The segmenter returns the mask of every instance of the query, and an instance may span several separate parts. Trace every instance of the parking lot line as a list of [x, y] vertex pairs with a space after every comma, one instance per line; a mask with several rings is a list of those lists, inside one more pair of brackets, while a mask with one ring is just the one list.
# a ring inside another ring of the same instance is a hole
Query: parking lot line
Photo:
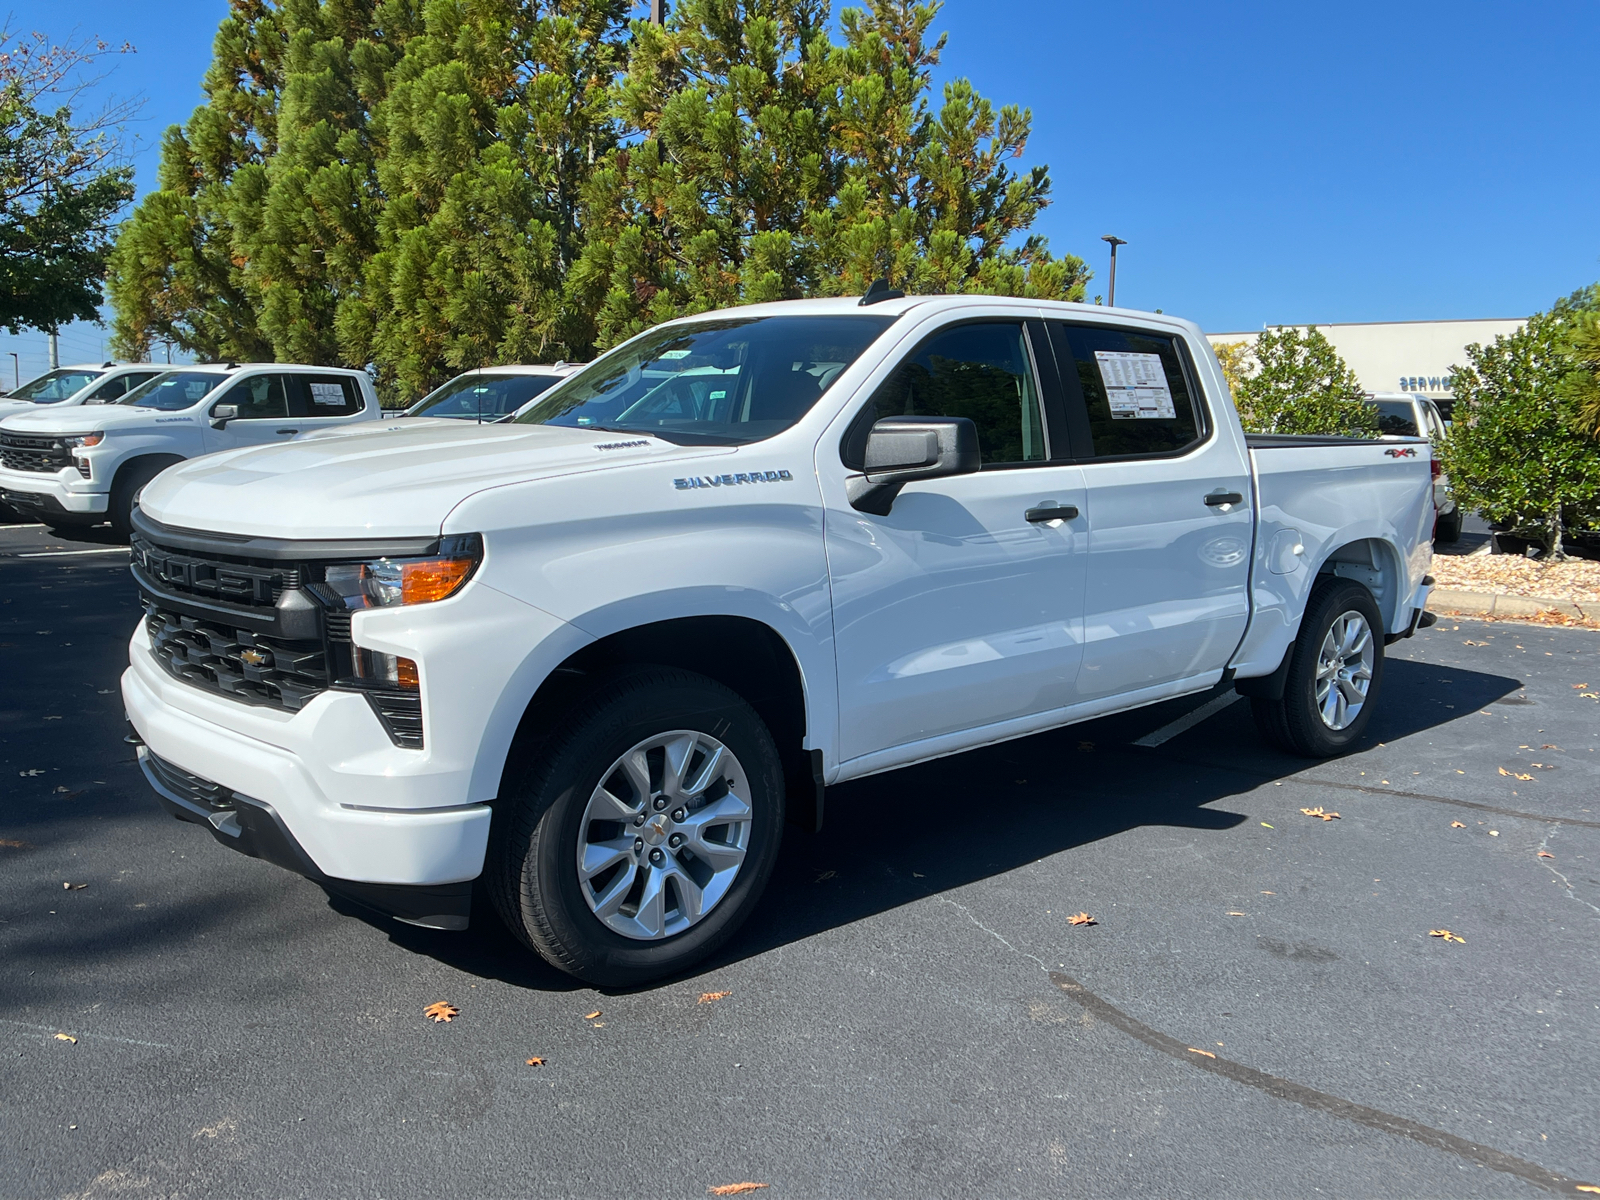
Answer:
[[1229, 692], [1218, 696], [1174, 721], [1134, 741], [1133, 746], [1149, 748], [1156, 747], [1204, 721], [1242, 698], [1237, 692]]

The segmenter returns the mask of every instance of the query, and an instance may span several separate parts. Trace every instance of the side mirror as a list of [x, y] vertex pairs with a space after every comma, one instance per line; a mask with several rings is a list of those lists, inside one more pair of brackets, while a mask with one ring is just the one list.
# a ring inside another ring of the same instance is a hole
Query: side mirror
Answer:
[[224, 428], [229, 421], [237, 419], [239, 415], [238, 406], [231, 404], [218, 404], [211, 410], [211, 424], [214, 429], [220, 430]]
[[856, 510], [886, 517], [899, 491], [908, 483], [977, 472], [982, 462], [976, 426], [971, 419], [938, 417], [887, 417], [874, 422], [865, 449], [863, 475], [851, 478], [847, 484], [849, 501]]

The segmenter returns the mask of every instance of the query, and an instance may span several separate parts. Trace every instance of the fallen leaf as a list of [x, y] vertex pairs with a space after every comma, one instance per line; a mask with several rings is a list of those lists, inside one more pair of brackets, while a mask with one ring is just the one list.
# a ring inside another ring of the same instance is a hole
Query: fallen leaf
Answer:
[[1249, 915], [1247, 913], [1235, 910], [1230, 910], [1224, 915], [1241, 917]]
[[918, 878], [925, 878], [925, 875], [922, 873], [912, 872], [913, 877]]
[[745, 1182], [708, 1187], [708, 1193], [715, 1196], [728, 1196], [742, 1194], [770, 1187], [769, 1183]]
[[1465, 828], [1464, 823], [1457, 821], [1452, 821], [1450, 827], [1453, 828]]
[[1275, 829], [1275, 826], [1263, 821], [1258, 823], [1264, 827], [1271, 829]]
[[697, 1003], [704, 1004], [719, 1001], [731, 995], [731, 991], [703, 992], [699, 997]]
[[72, 883], [67, 881], [63, 881], [63, 890], [82, 890], [88, 887], [88, 883]]
[[1587, 698], [1600, 699], [1600, 693], [1594, 692], [1587, 691], [1578, 693], [1580, 697]]
[[1440, 938], [1447, 942], [1453, 942], [1464, 943], [1464, 939], [1448, 930], [1443, 929], [1429, 930], [1429, 936]]
[[1541, 858], [1545, 858], [1554, 859], [1555, 856], [1552, 853], [1545, 850], [1539, 850], [1537, 856]]
[[1489, 836], [1497, 837], [1500, 835], [1498, 830], [1488, 830]]
[[1215, 1059], [1217, 1056], [1212, 1052], [1191, 1047], [1187, 1048], [1190, 1052], [1210, 1058]]
[[21, 840], [13, 839], [0, 839], [0, 847], [22, 849], [31, 848], [29, 843]]
[[533, 1066], [541, 1066], [545, 1065], [545, 1059], [541, 1057], [531, 1057], [526, 1060], [526, 1065]]
[[1576, 1191], [1588, 1193], [1600, 1194], [1600, 1186], [1581, 1184], [1574, 1186]]
[[583, 1019], [592, 1021], [603, 1015], [601, 1010], [596, 1010], [585, 1015]]
[[441, 1001], [430, 1005], [424, 1009], [424, 1015], [431, 1018], [435, 1023], [450, 1022], [459, 1013], [459, 1009], [449, 1003]]
[[1530, 774], [1525, 774], [1509, 771], [1502, 767], [1498, 769], [1500, 776], [1515, 778], [1524, 781], [1531, 781], [1534, 777]]
[[1098, 924], [1097, 920], [1093, 918], [1086, 912], [1080, 912], [1069, 917], [1068, 920], [1069, 925], [1078, 926], [1085, 926]]
[[1575, 690], [1581, 690], [1589, 688], [1589, 684], [1585, 682], [1570, 686]]
[[55, 1033], [54, 1040], [62, 1041], [74, 1044], [79, 1040], [76, 1037], [65, 1033]]
[[1262, 891], [1258, 894], [1269, 895], [1275, 895], [1276, 893], [1272, 891]]
[[1314, 808], [1301, 808], [1300, 811], [1304, 814], [1311, 817], [1319, 818], [1325, 821], [1336, 819], [1342, 819], [1337, 812], [1327, 813], [1321, 805]]
[[30, 769], [19, 772], [19, 777], [34, 777], [45, 774], [44, 769]]
[[1550, 750], [1559, 750], [1561, 747], [1551, 744], [1542, 744], [1540, 748]]

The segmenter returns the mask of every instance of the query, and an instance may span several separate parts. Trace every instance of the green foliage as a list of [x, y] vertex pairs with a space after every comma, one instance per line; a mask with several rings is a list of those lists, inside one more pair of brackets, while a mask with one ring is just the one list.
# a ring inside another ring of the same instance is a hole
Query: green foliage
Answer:
[[1559, 391], [1565, 405], [1567, 418], [1572, 427], [1591, 438], [1600, 439], [1600, 312], [1589, 311], [1576, 313], [1564, 347], [1568, 367], [1559, 384]]
[[1378, 436], [1377, 412], [1362, 400], [1364, 393], [1356, 378], [1329, 341], [1313, 326], [1302, 336], [1293, 326], [1261, 332], [1251, 349], [1252, 369], [1246, 370], [1241, 355], [1233, 355], [1230, 382], [1242, 424], [1250, 432], [1294, 434], [1337, 434], [1353, 436]]
[[1563, 558], [1566, 531], [1595, 524], [1600, 500], [1600, 442], [1574, 428], [1562, 411], [1563, 380], [1572, 368], [1567, 348], [1572, 333], [1591, 327], [1593, 314], [1600, 311], [1600, 287], [1590, 287], [1559, 301], [1547, 312], [1536, 314], [1515, 334], [1497, 336], [1493, 344], [1467, 346], [1469, 365], [1453, 367], [1455, 399], [1452, 427], [1440, 454], [1459, 504], [1542, 544], [1550, 558]]
[[113, 218], [133, 196], [132, 169], [124, 164], [118, 126], [132, 110], [118, 105], [84, 117], [78, 104], [88, 86], [80, 71], [109, 49], [102, 43], [54, 46], [39, 34], [20, 39], [0, 29], [0, 324], [14, 334], [26, 326], [51, 332], [74, 320], [98, 320], [102, 280], [110, 250]]
[[681, 0], [664, 28], [629, 19], [632, 0], [231, 0], [206, 80], [207, 102], [164, 140], [161, 182], [126, 225], [111, 265], [119, 349], [135, 353], [166, 339], [202, 356], [374, 364], [386, 391], [411, 398], [458, 370], [488, 363], [582, 358], [664, 318], [742, 302], [860, 292], [880, 274], [907, 291], [967, 291], [1081, 300], [1088, 271], [1077, 257], [1055, 258], [1028, 230], [1050, 198], [1046, 168], [1012, 169], [1030, 134], [1028, 111], [992, 105], [962, 79], [948, 84], [936, 109], [930, 79], [945, 43], [928, 35], [939, 5], [887, 0], [840, 14], [841, 43], [830, 37], [828, 0]]

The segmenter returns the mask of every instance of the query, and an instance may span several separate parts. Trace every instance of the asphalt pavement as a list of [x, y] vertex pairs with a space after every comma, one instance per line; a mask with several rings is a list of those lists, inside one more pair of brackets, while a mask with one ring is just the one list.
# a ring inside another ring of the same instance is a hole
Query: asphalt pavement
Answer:
[[[1600, 1175], [1600, 635], [1583, 630], [1449, 621], [1391, 648], [1381, 706], [1359, 752], [1319, 764], [1284, 757], [1261, 743], [1244, 702], [1194, 697], [830, 789], [823, 833], [790, 833], [765, 902], [724, 954], [691, 977], [624, 993], [584, 988], [518, 949], [485, 910], [466, 934], [432, 933], [372, 917], [161, 813], [133, 763], [116, 686], [138, 610], [123, 551], [103, 536], [63, 541], [34, 526], [0, 531], [0, 1197], [697, 1197], [728, 1183], [767, 1183], [763, 1196], [1452, 1197], [1573, 1195]], [[448, 1024], [423, 1016], [439, 1000], [460, 1010]]]

